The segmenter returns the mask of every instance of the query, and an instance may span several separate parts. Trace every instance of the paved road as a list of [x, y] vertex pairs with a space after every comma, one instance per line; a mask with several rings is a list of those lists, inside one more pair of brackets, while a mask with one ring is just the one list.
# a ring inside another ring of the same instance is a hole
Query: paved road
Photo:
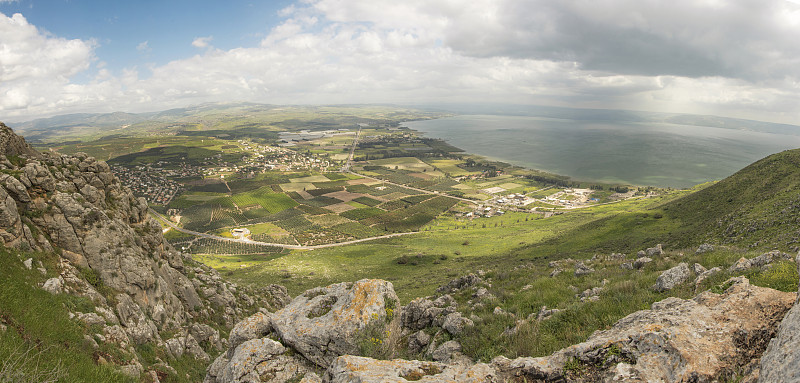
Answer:
[[173, 229], [184, 233], [200, 237], [231, 242], [278, 247], [287, 249], [310, 250], [347, 245], [375, 240], [380, 239], [389, 238], [420, 233], [418, 232], [411, 232], [397, 233], [343, 242], [319, 245], [306, 246], [275, 243], [269, 243], [245, 239], [231, 238], [193, 231], [179, 227], [162, 215], [150, 208], [150, 213], [155, 217], [168, 225]]

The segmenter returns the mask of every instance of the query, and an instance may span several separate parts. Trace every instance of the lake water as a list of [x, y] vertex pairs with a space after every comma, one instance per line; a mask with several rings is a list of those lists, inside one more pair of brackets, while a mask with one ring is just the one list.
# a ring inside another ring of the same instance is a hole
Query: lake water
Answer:
[[465, 151], [512, 164], [569, 176], [578, 180], [683, 188], [709, 181], [725, 178], [749, 164], [768, 155], [788, 149], [800, 148], [800, 136], [730, 129], [660, 123], [602, 122], [596, 123], [581, 121], [521, 116], [463, 115], [449, 118], [404, 123], [410, 128], [424, 133], [429, 137], [440, 138]]

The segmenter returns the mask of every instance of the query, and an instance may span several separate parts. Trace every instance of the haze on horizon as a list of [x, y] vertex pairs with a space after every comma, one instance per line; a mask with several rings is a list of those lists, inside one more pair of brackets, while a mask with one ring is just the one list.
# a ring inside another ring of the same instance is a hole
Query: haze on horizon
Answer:
[[0, 0], [0, 120], [19, 121], [74, 112], [151, 111], [209, 102], [244, 101], [275, 104], [424, 103], [505, 103], [704, 114], [795, 124], [800, 122], [800, 22], [800, 5], [786, 0], [686, 0], [671, 2], [648, 0], [555, 1], [541, 0], [403, 0], [312, 0], [259, 2], [153, 1], [139, 2]]

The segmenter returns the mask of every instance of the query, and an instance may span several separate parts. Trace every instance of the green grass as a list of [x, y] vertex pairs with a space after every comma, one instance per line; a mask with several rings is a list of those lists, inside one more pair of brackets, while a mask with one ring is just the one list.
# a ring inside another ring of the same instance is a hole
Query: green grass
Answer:
[[[93, 348], [82, 339], [89, 329], [68, 317], [69, 311], [81, 309], [89, 311], [94, 306], [84, 299], [62, 294], [54, 295], [34, 286], [46, 279], [36, 270], [26, 270], [17, 255], [5, 249], [0, 250], [0, 320], [8, 329], [0, 335], [0, 367], [14, 360], [19, 360], [19, 364], [7, 372], [22, 374], [14, 379], [13, 374], [0, 376], [1, 381], [17, 382], [42, 380], [50, 374], [60, 376], [62, 381], [123, 382], [132, 381], [118, 372], [111, 366], [96, 364], [93, 359]], [[56, 254], [22, 254], [23, 258], [32, 257], [42, 260], [47, 266], [54, 265]], [[48, 267], [51, 271], [55, 267]]]
[[298, 203], [287, 196], [286, 194], [273, 192], [271, 188], [265, 186], [253, 191], [237, 194], [230, 197], [231, 201], [238, 205], [239, 207], [256, 206], [256, 205], [260, 206], [272, 214], [291, 208], [298, 205]]

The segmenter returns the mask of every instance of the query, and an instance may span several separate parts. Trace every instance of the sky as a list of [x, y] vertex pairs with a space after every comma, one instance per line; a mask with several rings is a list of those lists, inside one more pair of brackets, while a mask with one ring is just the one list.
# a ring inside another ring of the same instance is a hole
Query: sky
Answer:
[[252, 102], [274, 104], [324, 104], [391, 103], [395, 104], [502, 103], [706, 114], [800, 125], [800, 4], [785, 0], [369, 0], [229, 1], [181, 0], [97, 1], [79, 0], [0, 0], [0, 121], [12, 122], [67, 113], [155, 111], [210, 102]]

